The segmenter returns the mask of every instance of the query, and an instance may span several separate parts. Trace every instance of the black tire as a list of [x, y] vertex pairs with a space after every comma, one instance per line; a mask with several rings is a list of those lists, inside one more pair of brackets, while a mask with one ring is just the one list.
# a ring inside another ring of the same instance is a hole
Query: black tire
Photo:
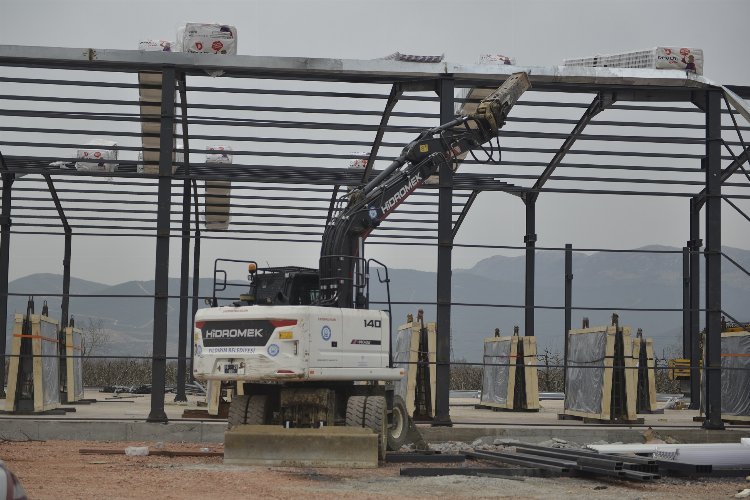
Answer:
[[247, 409], [250, 397], [246, 395], [240, 395], [233, 398], [230, 404], [228, 415], [228, 430], [240, 425], [246, 424]]
[[375, 432], [378, 436], [378, 457], [380, 461], [385, 460], [388, 436], [386, 400], [384, 396], [370, 396], [366, 398], [365, 417], [365, 427], [369, 428]]
[[252, 395], [249, 400], [249, 404], [247, 405], [246, 420], [246, 425], [263, 425], [267, 423], [268, 407], [268, 397], [265, 395]]
[[393, 422], [387, 433], [387, 449], [391, 451], [398, 451], [406, 442], [409, 429], [409, 417], [408, 417], [405, 403], [402, 397], [394, 394], [392, 421]]
[[346, 418], [346, 426], [357, 427], [364, 427], [365, 416], [366, 396], [350, 396], [347, 401]]

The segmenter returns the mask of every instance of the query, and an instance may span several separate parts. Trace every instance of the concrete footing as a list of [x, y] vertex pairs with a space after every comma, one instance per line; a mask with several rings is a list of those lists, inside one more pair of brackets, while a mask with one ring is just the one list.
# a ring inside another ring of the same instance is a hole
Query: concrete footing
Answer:
[[[192, 442], [197, 443], [221, 443], [224, 439], [226, 421], [171, 421], [167, 424], [149, 423], [141, 421], [51, 419], [23, 417], [11, 418], [0, 418], [0, 440], [17, 441], [32, 440], [56, 440]], [[586, 424], [584, 425], [536, 426], [495, 426], [417, 427], [426, 441], [432, 443], [455, 441], [472, 442], [476, 439], [486, 437], [512, 439], [530, 443], [537, 443], [556, 438], [580, 444], [587, 444], [599, 441], [633, 443], [644, 443], [646, 427], [617, 427]], [[711, 431], [697, 427], [653, 427], [653, 434], [660, 439], [682, 443], [739, 442], [742, 437], [750, 437], [750, 427], [728, 428], [723, 431]]]
[[378, 436], [369, 429], [349, 427], [296, 428], [288, 429], [277, 426], [251, 425], [242, 425], [225, 432], [224, 464], [305, 467], [325, 467], [376, 468], [378, 464]]

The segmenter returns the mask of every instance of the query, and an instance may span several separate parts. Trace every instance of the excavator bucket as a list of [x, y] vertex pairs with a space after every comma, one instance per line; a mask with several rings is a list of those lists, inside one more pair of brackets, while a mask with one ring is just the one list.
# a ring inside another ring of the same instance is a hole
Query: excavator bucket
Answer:
[[225, 433], [224, 464], [301, 467], [335, 467], [358, 468], [376, 468], [378, 464], [378, 435], [366, 428], [342, 426], [326, 426], [319, 428], [284, 428], [280, 426], [262, 425], [238, 425]]

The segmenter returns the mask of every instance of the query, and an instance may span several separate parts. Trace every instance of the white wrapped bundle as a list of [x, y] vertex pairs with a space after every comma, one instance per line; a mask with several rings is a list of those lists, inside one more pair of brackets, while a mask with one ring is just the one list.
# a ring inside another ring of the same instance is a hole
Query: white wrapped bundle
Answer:
[[354, 155], [349, 161], [348, 168], [353, 169], [358, 169], [362, 170], [366, 168], [367, 163], [369, 156], [370, 152], [354, 152], [350, 154]]
[[478, 64], [493, 64], [512, 65], [516, 65], [516, 59], [500, 54], [481, 54]]
[[598, 67], [639, 68], [666, 69], [677, 69], [702, 75], [704, 62], [702, 49], [679, 47], [655, 47], [655, 48], [615, 54], [598, 55], [591, 57], [565, 59], [562, 65], [569, 66]]
[[[227, 181], [205, 181], [205, 225], [208, 230], [227, 230], [230, 219], [230, 206], [231, 182]], [[206, 164], [231, 164], [232, 160], [231, 147], [224, 145], [215, 145], [207, 147]]]
[[216, 54], [222, 54], [237, 55], [237, 31], [234, 26], [211, 23], [187, 23], [185, 26], [178, 29], [178, 44], [182, 52]]
[[216, 163], [231, 164], [233, 159], [231, 154], [232, 150], [230, 146], [222, 145], [213, 145], [207, 147], [206, 163], [212, 164]]
[[146, 51], [150, 52], [154, 51], [171, 52], [173, 51], [174, 42], [166, 40], [154, 40], [150, 39], [148, 40], [144, 40], [139, 42], [139, 51]]
[[86, 144], [87, 148], [77, 150], [77, 156], [78, 160], [75, 164], [75, 168], [80, 171], [103, 172], [114, 172], [117, 168], [118, 151], [116, 142], [107, 140], [92, 140]]

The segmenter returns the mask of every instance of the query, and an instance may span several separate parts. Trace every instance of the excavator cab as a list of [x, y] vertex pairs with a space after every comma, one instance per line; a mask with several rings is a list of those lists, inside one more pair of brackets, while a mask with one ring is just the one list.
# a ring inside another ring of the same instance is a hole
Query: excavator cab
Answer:
[[[216, 259], [214, 267], [214, 276], [213, 293], [211, 303], [212, 307], [218, 307], [219, 303], [218, 293], [232, 288], [239, 287], [245, 288], [247, 292], [239, 294], [239, 301], [232, 302], [235, 306], [259, 304], [260, 305], [310, 305], [315, 304], [319, 296], [319, 274], [316, 269], [292, 266], [259, 268], [255, 262], [231, 259]], [[227, 271], [218, 267], [220, 262], [227, 263], [242, 263], [248, 266], [248, 283], [238, 283], [227, 280]]]

